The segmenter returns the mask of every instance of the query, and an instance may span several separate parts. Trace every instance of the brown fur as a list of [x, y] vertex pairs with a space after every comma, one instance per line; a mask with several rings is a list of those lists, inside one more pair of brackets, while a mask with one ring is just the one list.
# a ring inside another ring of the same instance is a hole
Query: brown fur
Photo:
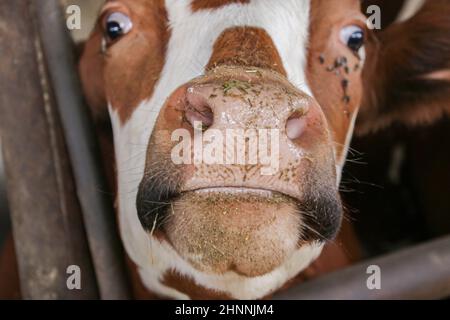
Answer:
[[[359, 9], [358, 1], [354, 0], [337, 1], [321, 0], [312, 1], [310, 32], [310, 46], [308, 60], [307, 78], [312, 91], [327, 118], [337, 149], [337, 159], [343, 156], [342, 152], [352, 116], [357, 111], [361, 101], [362, 89], [361, 82], [361, 62], [339, 39], [339, 31], [347, 24], [354, 24], [359, 18], [359, 26], [364, 27], [364, 18]], [[343, 57], [347, 59], [348, 72], [346, 72], [345, 66], [331, 70], [337, 60]], [[344, 90], [342, 82], [348, 80], [348, 88]], [[345, 96], [349, 97], [349, 102], [345, 101]], [[323, 64], [319, 61], [323, 57]], [[354, 69], [359, 64], [360, 68]]]
[[222, 33], [214, 44], [213, 53], [207, 66], [207, 70], [213, 68], [218, 65], [227, 65], [249, 67], [255, 67], [272, 70], [276, 71], [285, 76], [286, 74], [280, 57], [270, 36], [262, 29], [251, 27], [234, 27], [226, 30]]
[[0, 300], [9, 299], [21, 299], [20, 285], [17, 262], [12, 234], [11, 232], [6, 240], [6, 241], [0, 253]]
[[179, 274], [173, 271], [168, 271], [164, 276], [162, 283], [167, 286], [175, 289], [187, 295], [192, 299], [205, 300], [229, 300], [233, 298], [225, 293], [213, 290], [208, 289], [197, 284], [191, 279], [185, 276]]
[[109, 2], [103, 14], [104, 16], [111, 12], [119, 11], [129, 14], [133, 22], [133, 29], [119, 41], [111, 45], [105, 53], [101, 53], [101, 42], [103, 35], [102, 25], [104, 18], [99, 20], [92, 37], [87, 41], [80, 65], [80, 73], [86, 98], [93, 109], [96, 116], [107, 116], [106, 101], [110, 102], [113, 108], [119, 112], [120, 119], [124, 122], [128, 119], [141, 101], [151, 96], [164, 64], [166, 48], [170, 34], [167, 25], [167, 14], [163, 0], [152, 1], [148, 0], [124, 0], [119, 2]]
[[400, 122], [411, 125], [421, 124], [434, 122], [446, 113], [450, 113], [450, 79], [439, 77], [432, 79], [430, 75], [437, 72], [444, 71], [441, 75], [450, 69], [450, 2], [446, 0], [427, 1], [419, 13], [411, 19], [401, 24], [396, 24], [379, 33], [375, 39], [369, 43], [367, 67], [364, 71], [364, 83], [365, 91], [363, 105], [358, 119], [357, 132], [364, 133], [377, 130], [387, 126], [394, 122]]

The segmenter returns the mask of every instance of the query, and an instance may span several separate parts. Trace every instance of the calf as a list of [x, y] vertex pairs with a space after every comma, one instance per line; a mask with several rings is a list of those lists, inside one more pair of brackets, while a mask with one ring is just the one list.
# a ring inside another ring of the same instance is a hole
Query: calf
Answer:
[[[450, 86], [450, 39], [449, 2], [444, 0], [428, 1], [417, 16], [376, 35], [369, 30], [358, 0], [213, 0], [107, 0], [95, 30], [86, 44], [80, 65], [80, 72], [86, 97], [98, 124], [99, 134], [105, 146], [114, 141], [115, 158], [105, 156], [105, 163], [111, 170], [115, 165], [118, 217], [123, 243], [141, 282], [147, 290], [161, 297], [180, 298], [223, 298], [258, 299], [273, 293], [310, 266], [340, 229], [343, 211], [338, 189], [342, 170], [360, 106], [360, 120], [355, 128], [360, 132], [368, 132], [397, 121], [412, 123], [430, 122], [449, 110]], [[108, 137], [108, 124], [112, 124], [113, 140]], [[265, 151], [269, 161], [260, 161]], [[325, 257], [337, 259], [336, 252]], [[211, 149], [212, 160], [205, 156]], [[269, 148], [261, 149], [261, 140]]]

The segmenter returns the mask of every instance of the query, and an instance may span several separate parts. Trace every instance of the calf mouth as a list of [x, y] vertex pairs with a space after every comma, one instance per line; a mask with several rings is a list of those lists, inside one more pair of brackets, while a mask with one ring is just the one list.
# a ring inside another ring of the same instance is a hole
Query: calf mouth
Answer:
[[241, 187], [227, 187], [221, 186], [223, 187], [211, 187], [199, 188], [191, 191], [191, 192], [200, 193], [213, 193], [215, 192], [231, 194], [254, 194], [263, 197], [268, 198], [273, 197], [274, 193], [279, 193], [275, 191], [268, 189], [259, 188]]
[[254, 187], [224, 186], [209, 186], [175, 193], [153, 204], [151, 209], [147, 207], [147, 212], [154, 210], [150, 220], [139, 218], [151, 236], [156, 230], [177, 252], [197, 270], [212, 274], [223, 274], [231, 271], [247, 277], [263, 276], [277, 268], [297, 250], [313, 243], [323, 243], [333, 238], [340, 226], [341, 206], [339, 200], [330, 198], [324, 192], [320, 198], [314, 200], [311, 196], [299, 199], [273, 189]]

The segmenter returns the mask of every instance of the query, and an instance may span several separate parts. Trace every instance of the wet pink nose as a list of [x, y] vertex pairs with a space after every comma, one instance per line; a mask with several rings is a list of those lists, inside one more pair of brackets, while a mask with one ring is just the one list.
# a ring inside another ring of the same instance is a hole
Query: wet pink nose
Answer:
[[184, 120], [193, 127], [200, 124], [203, 131], [210, 128], [225, 129], [279, 129], [289, 140], [296, 140], [302, 137], [308, 126], [308, 120], [307, 116], [310, 99], [294, 89], [275, 83], [253, 83], [246, 81], [232, 80], [222, 82], [218, 81], [211, 83], [191, 84], [179, 89], [172, 99], [178, 99], [178, 103], [184, 111]]

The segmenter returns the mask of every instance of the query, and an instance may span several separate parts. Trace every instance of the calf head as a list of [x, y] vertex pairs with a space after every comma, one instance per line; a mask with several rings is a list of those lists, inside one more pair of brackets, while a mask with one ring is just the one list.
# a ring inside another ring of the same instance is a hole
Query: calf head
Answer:
[[95, 115], [99, 120], [108, 113], [113, 128], [117, 181], [117, 203], [121, 235], [127, 252], [136, 265], [147, 288], [160, 295], [178, 298], [189, 298], [189, 290], [176, 290], [173, 280], [235, 298], [260, 298], [274, 291], [305, 268], [319, 255], [324, 244], [336, 235], [342, 218], [342, 205], [337, 191], [357, 113], [363, 98], [363, 73], [366, 57], [364, 44], [369, 34], [358, 0], [292, 0], [280, 1], [258, 0], [223, 0], [217, 1], [185, 0], [118, 0], [106, 2], [95, 30], [86, 45], [80, 67], [84, 90]]

